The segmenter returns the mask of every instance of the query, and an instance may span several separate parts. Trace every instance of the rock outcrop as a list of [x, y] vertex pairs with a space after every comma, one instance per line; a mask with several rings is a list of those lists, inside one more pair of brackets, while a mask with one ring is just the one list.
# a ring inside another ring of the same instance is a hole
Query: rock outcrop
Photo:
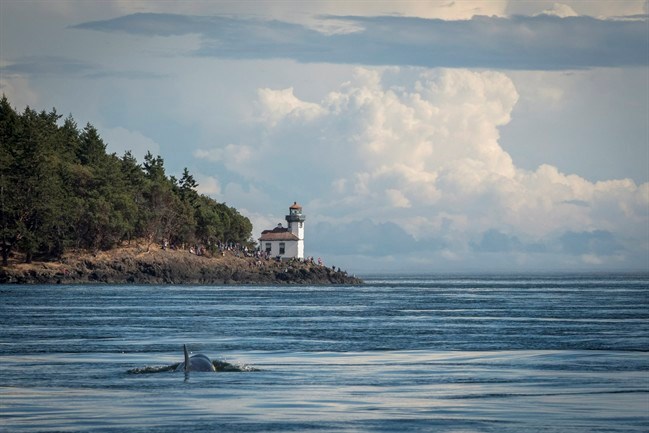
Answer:
[[349, 285], [362, 284], [362, 280], [349, 275], [345, 272], [328, 267], [306, 262], [292, 261], [259, 260], [255, 258], [238, 256], [233, 252], [229, 251], [215, 257], [197, 256], [185, 250], [156, 250], [144, 251], [136, 247], [129, 247], [96, 254], [67, 254], [61, 260], [54, 262], [34, 262], [30, 264], [21, 264], [13, 263], [5, 267], [0, 267], [0, 283], [31, 284], [84, 284], [93, 283], [116, 284], [189, 284], [212, 285], [237, 284], [274, 285], [296, 284], [309, 285], [326, 285], [330, 284]]

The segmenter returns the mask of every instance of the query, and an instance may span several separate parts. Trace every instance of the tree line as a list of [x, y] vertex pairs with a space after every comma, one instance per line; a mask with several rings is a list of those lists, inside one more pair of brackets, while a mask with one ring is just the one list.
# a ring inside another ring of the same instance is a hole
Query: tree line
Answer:
[[147, 153], [141, 165], [129, 151], [120, 157], [106, 152], [106, 146], [95, 127], [89, 123], [81, 130], [71, 115], [64, 119], [55, 110], [38, 112], [28, 107], [19, 114], [4, 95], [0, 101], [0, 229], [2, 261], [6, 266], [12, 253], [22, 253], [28, 263], [35, 258], [54, 259], [71, 249], [108, 250], [124, 242], [143, 239], [149, 244], [167, 242], [173, 246], [200, 244], [209, 249], [216, 249], [218, 242], [251, 244], [252, 223], [235, 209], [197, 192], [197, 183], [186, 167], [180, 179], [166, 175], [163, 158]]

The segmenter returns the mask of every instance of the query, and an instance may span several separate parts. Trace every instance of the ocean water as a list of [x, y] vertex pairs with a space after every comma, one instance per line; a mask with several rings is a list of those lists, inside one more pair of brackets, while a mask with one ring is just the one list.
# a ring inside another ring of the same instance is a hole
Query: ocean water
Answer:
[[[140, 286], [0, 286], [0, 432], [91, 431], [240, 432], [649, 432], [649, 275], [637, 275], [377, 277], [368, 279], [363, 287]], [[187, 374], [159, 370], [182, 360], [182, 346], [238, 366], [241, 371]]]

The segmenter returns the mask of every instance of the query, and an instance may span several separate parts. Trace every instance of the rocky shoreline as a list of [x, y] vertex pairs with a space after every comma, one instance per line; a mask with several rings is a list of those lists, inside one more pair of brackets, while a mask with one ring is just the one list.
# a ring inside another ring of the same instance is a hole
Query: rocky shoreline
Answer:
[[214, 285], [296, 285], [362, 285], [362, 280], [339, 270], [306, 262], [292, 261], [259, 260], [255, 258], [238, 256], [235, 252], [228, 251], [214, 257], [198, 256], [185, 250], [144, 249], [140, 247], [127, 247], [94, 254], [88, 253], [67, 254], [60, 260], [55, 262], [11, 263], [7, 266], [0, 268], [0, 283], [7, 284], [187, 284]]

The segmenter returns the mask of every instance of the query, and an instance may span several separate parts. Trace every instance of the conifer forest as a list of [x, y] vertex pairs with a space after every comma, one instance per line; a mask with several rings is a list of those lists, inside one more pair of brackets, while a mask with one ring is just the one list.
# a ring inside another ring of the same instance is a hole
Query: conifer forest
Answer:
[[107, 250], [128, 242], [163, 243], [178, 247], [199, 244], [208, 249], [216, 249], [219, 242], [251, 245], [252, 223], [235, 209], [197, 192], [197, 183], [186, 168], [180, 178], [166, 175], [163, 158], [147, 153], [141, 165], [129, 151], [121, 156], [109, 153], [97, 129], [90, 124], [80, 129], [71, 115], [64, 119], [55, 110], [38, 112], [28, 107], [21, 113], [17, 112], [4, 95], [0, 101], [0, 222], [2, 263], [7, 266], [10, 256], [17, 254], [28, 263], [34, 259], [53, 260], [72, 250]]

